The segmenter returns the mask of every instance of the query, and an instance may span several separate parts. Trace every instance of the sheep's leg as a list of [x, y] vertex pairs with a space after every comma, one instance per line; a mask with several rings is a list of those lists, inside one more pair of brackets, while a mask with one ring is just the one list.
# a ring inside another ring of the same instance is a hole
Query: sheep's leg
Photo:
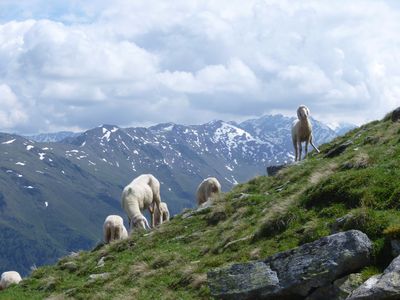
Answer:
[[[158, 216], [162, 216], [161, 208], [160, 207], [161, 203], [161, 199], [160, 196], [159, 191], [155, 193], [154, 192], [153, 199], [153, 214], [154, 214], [155, 209], [154, 206], [155, 205], [158, 211]], [[153, 216], [152, 225], [154, 228], [154, 216]], [[159, 224], [161, 224], [160, 222]]]
[[128, 218], [129, 230], [131, 234], [133, 227], [132, 225], [133, 225], [132, 222], [131, 218], [129, 216]]
[[305, 156], [303, 157], [307, 158], [308, 152], [308, 141], [306, 141], [305, 144]]
[[111, 242], [115, 240], [115, 229], [116, 228], [112, 227], [110, 229], [110, 235], [109, 242]]
[[295, 163], [297, 161], [298, 157], [298, 149], [297, 142], [295, 141], [293, 141], [293, 144], [295, 152]]
[[150, 211], [151, 226], [151, 228], [155, 228], [155, 224], [154, 209], [151, 213]]
[[104, 239], [104, 241], [107, 245], [110, 241], [110, 237], [111, 239], [110, 235], [110, 231], [108, 227], [106, 230], [106, 231]]
[[303, 160], [302, 159], [302, 145], [300, 141], [299, 146], [299, 161]]
[[162, 224], [164, 220], [163, 215], [163, 214], [162, 212], [159, 216], [158, 220], [157, 220], [159, 225], [161, 225]]

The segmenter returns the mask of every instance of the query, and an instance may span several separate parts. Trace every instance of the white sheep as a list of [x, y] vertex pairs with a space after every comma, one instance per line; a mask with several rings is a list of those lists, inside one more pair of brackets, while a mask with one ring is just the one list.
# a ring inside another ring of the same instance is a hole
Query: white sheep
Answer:
[[160, 205], [161, 217], [160, 217], [158, 212], [156, 209], [154, 213], [155, 223], [156, 226], [168, 221], [169, 221], [170, 217], [170, 215], [167, 204], [165, 202], [161, 202]]
[[315, 150], [319, 153], [319, 149], [313, 144], [312, 126], [308, 117], [310, 113], [309, 109], [304, 105], [298, 106], [297, 112], [298, 120], [294, 121], [292, 128], [292, 139], [295, 152], [295, 161], [300, 161], [302, 152], [302, 142], [305, 142], [305, 157], [307, 156], [308, 150], [308, 143], [310, 143]]
[[15, 271], [8, 271], [2, 273], [0, 281], [0, 290], [6, 289], [7, 288], [11, 285], [14, 284], [18, 284], [22, 279], [19, 273]]
[[128, 235], [127, 231], [123, 223], [123, 218], [117, 215], [109, 215], [105, 220], [103, 227], [104, 241], [107, 244], [115, 240], [120, 240], [125, 239], [129, 236]]
[[214, 177], [210, 177], [205, 179], [199, 184], [196, 194], [197, 202], [198, 206], [203, 205], [201, 204], [205, 203], [221, 192], [221, 186], [218, 180]]
[[134, 179], [132, 182], [125, 187], [122, 193], [122, 206], [128, 216], [129, 222], [129, 227], [132, 231], [133, 227], [146, 229], [146, 227], [151, 228], [142, 213], [146, 209], [150, 211], [152, 228], [155, 226], [154, 212], [156, 208], [161, 216], [160, 209], [160, 204], [161, 200], [160, 193], [160, 183], [152, 174], [143, 174]]

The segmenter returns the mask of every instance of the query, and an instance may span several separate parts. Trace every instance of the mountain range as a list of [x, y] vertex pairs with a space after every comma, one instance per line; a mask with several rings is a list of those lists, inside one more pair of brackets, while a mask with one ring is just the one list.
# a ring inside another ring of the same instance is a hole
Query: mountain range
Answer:
[[[120, 195], [123, 187], [139, 174], [152, 173], [160, 180], [162, 200], [167, 202], [172, 215], [195, 205], [195, 190], [203, 178], [210, 176], [218, 177], [225, 192], [239, 182], [243, 182], [257, 175], [265, 174], [266, 166], [290, 162], [293, 158], [290, 131], [294, 119], [275, 114], [238, 123], [217, 120], [200, 125], [184, 125], [165, 123], [149, 127], [123, 128], [113, 125], [104, 125], [79, 133], [63, 132], [25, 137], [13, 134], [0, 133], [0, 152], [2, 156], [0, 167], [0, 269], [15, 269], [24, 274], [28, 273], [30, 266], [48, 264], [69, 252], [92, 247], [102, 239], [102, 224], [108, 214], [118, 214], [125, 217], [120, 205]], [[312, 119], [315, 144], [321, 144], [334, 139], [343, 128], [332, 129], [319, 121]]]

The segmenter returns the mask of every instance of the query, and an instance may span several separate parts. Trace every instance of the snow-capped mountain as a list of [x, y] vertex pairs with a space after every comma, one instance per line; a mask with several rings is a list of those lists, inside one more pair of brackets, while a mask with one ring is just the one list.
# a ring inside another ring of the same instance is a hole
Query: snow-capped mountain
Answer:
[[[235, 184], [265, 173], [266, 166], [291, 161], [293, 157], [290, 132], [293, 119], [278, 115], [249, 120], [238, 124], [233, 122], [213, 121], [205, 124], [188, 126], [171, 123], [160, 124], [147, 128], [123, 128], [113, 125], [103, 125], [80, 134], [69, 135], [58, 142], [39, 142], [16, 135], [0, 134], [0, 152], [2, 156], [0, 167], [0, 251], [0, 265], [5, 269], [17, 268], [25, 274], [31, 265], [49, 263], [67, 252], [89, 247], [101, 239], [102, 223], [108, 214], [118, 214], [125, 217], [120, 205], [120, 195], [124, 186], [137, 176], [144, 173], [152, 173], [161, 181], [161, 198], [167, 202], [172, 214], [195, 205], [195, 190], [203, 178], [210, 176], [218, 177], [225, 192]], [[313, 119], [314, 139], [318, 145], [337, 136], [331, 128]]]
[[58, 142], [68, 137], [71, 137], [79, 135], [81, 133], [77, 133], [68, 131], [59, 131], [61, 132], [51, 133], [44, 133], [36, 135], [26, 136], [24, 136], [28, 139], [38, 142]]

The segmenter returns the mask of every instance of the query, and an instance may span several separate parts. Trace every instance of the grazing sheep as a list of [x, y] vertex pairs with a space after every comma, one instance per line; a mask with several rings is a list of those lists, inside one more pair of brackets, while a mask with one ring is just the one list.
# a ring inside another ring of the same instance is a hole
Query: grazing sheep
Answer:
[[[170, 215], [167, 204], [165, 202], [161, 202], [160, 204], [161, 216], [160, 218], [158, 211], [156, 209], [154, 213], [155, 221], [155, 225], [157, 226], [163, 223], [169, 221], [170, 217]], [[161, 223], [160, 222], [161, 220]]]
[[146, 229], [146, 225], [149, 229], [150, 227], [142, 212], [147, 209], [149, 210], [151, 217], [151, 223], [153, 228], [155, 225], [154, 212], [156, 208], [161, 216], [160, 207], [161, 198], [160, 197], [160, 183], [152, 174], [143, 174], [134, 179], [132, 182], [125, 187], [122, 193], [122, 206], [128, 216], [129, 222], [129, 227], [132, 231], [133, 227]]
[[11, 285], [14, 284], [18, 284], [22, 279], [19, 273], [15, 271], [8, 271], [2, 273], [0, 281], [0, 290], [6, 289], [7, 288]]
[[199, 206], [208, 201], [208, 200], [221, 192], [221, 186], [217, 179], [214, 177], [211, 177], [204, 179], [200, 184], [197, 189], [196, 195], [197, 201], [198, 206]]
[[120, 216], [116, 215], [109, 215], [105, 220], [103, 227], [104, 238], [104, 242], [107, 244], [115, 240], [127, 239], [128, 235], [127, 231], [123, 223], [123, 219]]
[[295, 161], [300, 161], [302, 152], [302, 142], [305, 142], [305, 157], [307, 156], [308, 150], [308, 143], [310, 143], [315, 150], [319, 153], [320, 152], [317, 147], [313, 143], [312, 126], [308, 118], [309, 114], [310, 114], [309, 110], [305, 105], [301, 105], [297, 110], [297, 114], [298, 118], [293, 124], [292, 131], [292, 139], [295, 152]]

